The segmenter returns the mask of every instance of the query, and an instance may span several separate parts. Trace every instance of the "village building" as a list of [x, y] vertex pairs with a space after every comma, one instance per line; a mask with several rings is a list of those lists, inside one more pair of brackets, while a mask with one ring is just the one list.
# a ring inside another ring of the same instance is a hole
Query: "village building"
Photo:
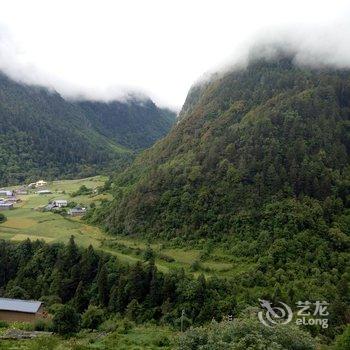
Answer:
[[35, 323], [35, 321], [39, 319], [46, 318], [47, 316], [46, 312], [44, 311], [44, 307], [42, 301], [31, 301], [16, 299], [0, 298], [0, 320], [8, 322], [20, 322]]
[[47, 182], [43, 180], [39, 180], [39, 181], [32, 183], [28, 184], [27, 187], [30, 188], [38, 188], [43, 187], [47, 185]]
[[39, 188], [37, 187], [42, 187], [47, 185], [47, 182], [43, 180], [40, 180], [35, 183], [35, 187]]
[[54, 206], [59, 208], [63, 207], [67, 207], [68, 203], [68, 201], [66, 200], [59, 199], [61, 200], [54, 200], [52, 203]]
[[54, 209], [55, 208], [53, 204], [51, 203], [47, 204], [43, 209], [45, 211], [50, 211]]
[[0, 211], [11, 210], [13, 209], [13, 203], [3, 202], [4, 201], [0, 202]]
[[27, 195], [28, 193], [28, 191], [22, 188], [20, 189], [18, 189], [14, 192], [18, 195]]
[[10, 197], [14, 196], [14, 192], [12, 190], [0, 189], [0, 196], [5, 196]]
[[53, 193], [49, 190], [40, 190], [36, 192], [38, 193], [36, 194], [42, 195], [51, 194]]
[[10, 197], [8, 197], [5, 201], [8, 203], [16, 203], [21, 201], [20, 199], [14, 196]]
[[81, 216], [85, 214], [86, 212], [86, 208], [76, 207], [74, 208], [73, 208], [69, 210], [68, 211], [68, 215], [75, 216]]

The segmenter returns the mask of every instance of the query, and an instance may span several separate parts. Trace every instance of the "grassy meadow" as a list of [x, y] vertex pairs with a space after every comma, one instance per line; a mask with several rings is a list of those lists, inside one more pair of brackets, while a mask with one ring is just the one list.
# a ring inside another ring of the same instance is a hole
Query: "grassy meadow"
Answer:
[[172, 269], [184, 268], [187, 272], [191, 272], [195, 275], [202, 273], [207, 276], [216, 275], [230, 277], [246, 271], [253, 267], [248, 261], [237, 261], [221, 247], [212, 248], [209, 253], [197, 248], [189, 246], [183, 247], [177, 247], [165, 242], [156, 241], [148, 242], [135, 237], [115, 236], [107, 235], [100, 228], [86, 224], [81, 218], [64, 217], [58, 214], [40, 211], [40, 209], [54, 199], [65, 199], [87, 207], [92, 203], [98, 204], [103, 199], [111, 199], [111, 194], [95, 194], [72, 197], [71, 194], [79, 189], [83, 185], [90, 189], [94, 189], [104, 184], [106, 179], [103, 175], [84, 179], [55, 181], [48, 184], [47, 188], [51, 190], [53, 194], [39, 195], [33, 190], [27, 195], [18, 196], [22, 201], [15, 205], [15, 210], [3, 212], [7, 217], [7, 221], [0, 225], [0, 239], [15, 241], [21, 241], [29, 238], [33, 240], [39, 239], [51, 243], [66, 243], [71, 235], [74, 235], [76, 242], [81, 246], [86, 247], [91, 244], [96, 248], [117, 256], [121, 260], [131, 264], [143, 259], [144, 252], [150, 247], [154, 252], [158, 269], [163, 272], [167, 272]]
[[150, 325], [135, 325], [131, 323], [127, 328], [121, 325], [111, 332], [94, 332], [82, 331], [72, 338], [67, 339], [57, 336], [41, 337], [31, 340], [0, 340], [0, 350], [82, 350], [98, 349], [103, 350], [119, 349], [120, 350], [168, 350], [177, 348], [177, 341], [178, 335], [173, 331], [165, 327]]
[[93, 202], [98, 203], [103, 198], [108, 198], [108, 195], [95, 195], [71, 197], [71, 193], [75, 192], [82, 184], [92, 189], [102, 185], [106, 179], [102, 177], [94, 177], [89, 179], [56, 181], [48, 184], [47, 188], [54, 193], [46, 195], [39, 195], [33, 191], [26, 195], [17, 196], [21, 199], [21, 202], [15, 205], [15, 209], [4, 212], [7, 218], [6, 222], [0, 225], [0, 238], [7, 239], [14, 241], [20, 241], [30, 237], [31, 240], [42, 239], [49, 243], [58, 242], [62, 242], [66, 243], [71, 235], [75, 236], [80, 245], [85, 246], [91, 245], [98, 247], [103, 236], [99, 229], [85, 224], [78, 218], [66, 218], [58, 214], [38, 210], [52, 200], [57, 199], [66, 199], [77, 203], [86, 206]]

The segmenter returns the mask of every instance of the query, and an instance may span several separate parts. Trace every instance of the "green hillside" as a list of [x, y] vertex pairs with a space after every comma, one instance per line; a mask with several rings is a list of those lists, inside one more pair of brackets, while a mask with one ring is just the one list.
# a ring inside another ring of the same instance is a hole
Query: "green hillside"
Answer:
[[148, 234], [170, 237], [178, 235], [184, 238], [221, 237], [239, 233], [244, 225], [261, 222], [272, 211], [277, 210], [283, 213], [297, 206], [301, 214], [305, 214], [304, 206], [318, 208], [320, 216], [328, 222], [347, 207], [349, 153], [350, 71], [314, 70], [295, 67], [289, 58], [270, 63], [262, 61], [253, 62], [246, 70], [229, 73], [204, 86], [201, 92], [194, 97], [189, 96], [181, 114], [181, 121], [166, 138], [142, 154], [127, 171], [115, 179], [115, 186], [120, 190], [118, 196], [105, 223], [111, 230], [119, 233]]
[[333, 332], [349, 317], [348, 269], [350, 240], [349, 183], [350, 70], [314, 69], [295, 66], [291, 57], [283, 56], [273, 61], [257, 60], [251, 62], [246, 69], [226, 73], [201, 86], [192, 89], [180, 116], [181, 120], [168, 136], [140, 155], [129, 169], [114, 178], [113, 186], [115, 199], [109, 206], [90, 214], [90, 222], [100, 222], [111, 233], [161, 239], [190, 247], [208, 245], [207, 256], [210, 256], [210, 245], [219, 246], [235, 259], [242, 259], [255, 268], [234, 279], [238, 289], [250, 289], [243, 299], [248, 303], [255, 303], [258, 298], [283, 300], [293, 305], [299, 300], [327, 300], [331, 303]]
[[[24, 85], [15, 82], [1, 74], [0, 79], [0, 184], [16, 183], [41, 177], [51, 179], [56, 178], [89, 176], [111, 169], [115, 170], [126, 164], [132, 157], [134, 152], [149, 145], [164, 135], [170, 129], [172, 122], [169, 117], [162, 114], [162, 110], [157, 107], [151, 102], [136, 101], [110, 104], [96, 103], [102, 108], [108, 108], [109, 115], [87, 113], [80, 103], [66, 100], [57, 93], [41, 87]], [[120, 133], [130, 142], [124, 142], [122, 139], [102, 131], [112, 129], [116, 133], [120, 128]], [[94, 119], [99, 120], [99, 124], [94, 123]], [[123, 130], [118, 119], [122, 120]]]
[[101, 134], [119, 144], [130, 149], [137, 150], [145, 149], [150, 146], [156, 141], [166, 135], [174, 122], [176, 116], [174, 112], [158, 108], [151, 100], [140, 101], [140, 100], [131, 99], [126, 103], [115, 101], [108, 103], [89, 101], [82, 101], [77, 104], [84, 110], [87, 117], [94, 127]]

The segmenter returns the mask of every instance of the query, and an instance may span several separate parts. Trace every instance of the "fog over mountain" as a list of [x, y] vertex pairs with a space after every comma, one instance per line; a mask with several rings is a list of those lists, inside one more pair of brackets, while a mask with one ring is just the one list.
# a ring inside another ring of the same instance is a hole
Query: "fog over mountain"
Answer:
[[282, 3], [274, 0], [264, 1], [221, 1], [218, 7], [211, 1], [166, 3], [156, 0], [147, 3], [135, 0], [125, 3], [110, 1], [92, 2], [75, 1], [73, 5], [67, 1], [53, 1], [49, 3], [39, 0], [26, 3], [16, 0], [3, 2], [0, 18], [0, 69], [17, 80], [51, 87], [66, 97], [104, 100], [123, 99], [130, 93], [149, 96], [158, 104], [180, 109], [189, 88], [205, 72], [211, 72], [238, 62], [244, 62], [252, 46], [276, 43], [282, 44], [297, 53], [296, 58], [299, 63], [330, 64], [339, 67], [347, 66], [350, 61], [350, 49], [348, 45], [350, 37], [350, 4], [346, 1], [290, 1]]

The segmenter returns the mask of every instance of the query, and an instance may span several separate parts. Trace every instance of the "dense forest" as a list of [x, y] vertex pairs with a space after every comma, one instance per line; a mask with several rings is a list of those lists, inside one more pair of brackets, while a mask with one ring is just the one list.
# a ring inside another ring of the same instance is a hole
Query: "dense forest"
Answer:
[[97, 131], [109, 139], [125, 147], [136, 151], [144, 149], [149, 147], [168, 132], [175, 119], [175, 113], [165, 108], [159, 108], [150, 100], [141, 101], [137, 99], [130, 99], [126, 103], [115, 101], [109, 103], [92, 101], [81, 101], [77, 104], [83, 109], [86, 116]]
[[[96, 102], [79, 102], [66, 100], [57, 93], [41, 87], [20, 84], [13, 81], [4, 75], [0, 73], [0, 181], [1, 185], [18, 183], [27, 180], [35, 180], [39, 177], [44, 177], [48, 179], [70, 177], [83, 177], [97, 174], [112, 168], [115, 172], [132, 159], [135, 152], [147, 147], [166, 134], [174, 122], [175, 114], [169, 111], [160, 109], [150, 100], [141, 100], [133, 99], [129, 101], [108, 103]], [[99, 126], [105, 125], [104, 129]]]
[[[256, 317], [256, 309], [250, 307], [249, 287], [244, 285], [244, 281], [213, 278], [206, 279], [203, 275], [196, 277], [187, 275], [181, 270], [165, 274], [157, 271], [151, 252], [145, 255], [145, 262], [128, 265], [119, 262], [115, 257], [95, 251], [91, 246], [83, 250], [77, 247], [72, 236], [67, 246], [60, 244], [49, 245], [41, 241], [32, 242], [28, 240], [17, 244], [0, 240], [0, 295], [12, 298], [37, 299], [44, 301], [47, 309], [53, 317], [45, 323], [38, 321], [35, 328], [53, 330], [60, 334], [70, 334], [78, 332], [80, 328], [97, 329], [104, 321], [120, 319], [128, 320], [140, 324], [151, 321], [161, 325], [167, 325], [176, 331], [212, 322], [203, 328], [191, 328], [180, 340], [180, 349], [201, 349], [200, 344], [209, 344], [207, 349], [213, 349], [213, 344], [222, 338], [223, 345], [236, 344], [240, 340], [237, 349], [245, 349], [247, 345], [273, 346], [280, 344], [276, 349], [315, 349], [316, 343], [311, 334], [316, 335], [323, 331], [320, 327], [311, 328], [311, 333], [293, 326], [270, 329], [259, 323]], [[228, 315], [235, 315], [235, 321], [231, 323], [224, 322]]]
[[119, 233], [155, 235], [170, 238], [177, 236], [188, 238], [237, 236], [244, 226], [265, 224], [264, 216], [277, 208], [283, 212], [294, 206], [294, 213], [302, 212], [303, 204], [310, 202], [316, 207], [320, 206], [318, 215], [329, 225], [338, 214], [346, 214], [349, 176], [350, 71], [314, 70], [294, 66], [291, 59], [285, 58], [276, 62], [255, 61], [245, 70], [229, 73], [203, 86], [200, 95], [197, 90], [194, 97], [190, 95], [180, 116], [181, 121], [164, 140], [141, 154], [130, 168], [114, 180], [116, 198], [104, 223], [113, 232]]
[[[62, 335], [71, 335], [82, 329], [109, 329], [112, 325], [121, 321], [127, 328], [127, 321], [139, 324], [152, 322], [157, 325], [170, 327], [175, 332], [188, 329], [179, 339], [179, 349], [242, 349], [253, 348], [269, 349], [314, 350], [317, 346], [316, 335], [328, 339], [343, 331], [341, 313], [346, 306], [343, 293], [347, 292], [346, 279], [338, 290], [332, 291], [335, 301], [331, 303], [331, 310], [337, 310], [339, 318], [331, 317], [332, 329], [324, 329], [319, 326], [299, 327], [292, 324], [280, 327], [270, 328], [258, 322], [255, 294], [263, 298], [268, 289], [261, 288], [261, 278], [244, 276], [233, 279], [187, 275], [182, 269], [165, 274], [158, 271], [154, 263], [154, 257], [150, 249], [144, 254], [144, 261], [131, 265], [123, 264], [114, 256], [96, 251], [91, 245], [85, 249], [78, 248], [72, 236], [68, 245], [56, 244], [48, 244], [42, 241], [31, 242], [29, 239], [18, 244], [0, 240], [0, 296], [15, 298], [43, 300], [52, 318], [45, 321], [40, 320], [34, 325], [37, 330], [51, 330]], [[301, 291], [299, 296], [313, 295], [315, 291]], [[340, 337], [340, 341], [348, 341], [347, 330]], [[275, 289], [274, 296], [276, 301], [281, 297]], [[227, 319], [230, 315], [235, 315], [231, 322]]]
[[236, 307], [236, 298], [233, 285], [229, 281], [218, 279], [206, 280], [203, 275], [195, 278], [185, 275], [182, 270], [167, 274], [158, 272], [151, 253], [145, 255], [145, 263], [140, 262], [130, 266], [118, 261], [115, 257], [95, 251], [92, 246], [84, 250], [78, 248], [72, 236], [67, 246], [57, 244], [49, 245], [41, 241], [32, 242], [27, 240], [19, 244], [15, 244], [0, 240], [0, 295], [12, 298], [33, 299], [45, 301], [48, 307], [61, 303], [72, 306], [78, 313], [83, 313], [90, 304], [101, 307], [109, 315], [115, 314], [128, 315], [133, 321], [144, 322], [151, 320], [159, 321], [175, 325], [183, 310], [186, 309], [188, 323], [200, 324], [215, 317], [219, 320], [225, 315], [232, 313]]
[[350, 245], [349, 158], [350, 136], [350, 71], [326, 68], [314, 69], [294, 65], [292, 57], [282, 56], [275, 60], [255, 59], [246, 67], [214, 77], [212, 81], [194, 87], [190, 92], [180, 116], [180, 121], [167, 137], [139, 156], [129, 169], [113, 179], [109, 185], [115, 196], [114, 201], [90, 212], [87, 219], [91, 222], [100, 224], [111, 233], [142, 236], [151, 239], [160, 239], [197, 246], [219, 245], [235, 259], [244, 260], [251, 269], [238, 277], [238, 285], [249, 289], [244, 298], [252, 303], [263, 294], [270, 299], [274, 296], [294, 305], [298, 300], [329, 300], [332, 304], [332, 330], [337, 333], [350, 319], [350, 296], [349, 287]]

